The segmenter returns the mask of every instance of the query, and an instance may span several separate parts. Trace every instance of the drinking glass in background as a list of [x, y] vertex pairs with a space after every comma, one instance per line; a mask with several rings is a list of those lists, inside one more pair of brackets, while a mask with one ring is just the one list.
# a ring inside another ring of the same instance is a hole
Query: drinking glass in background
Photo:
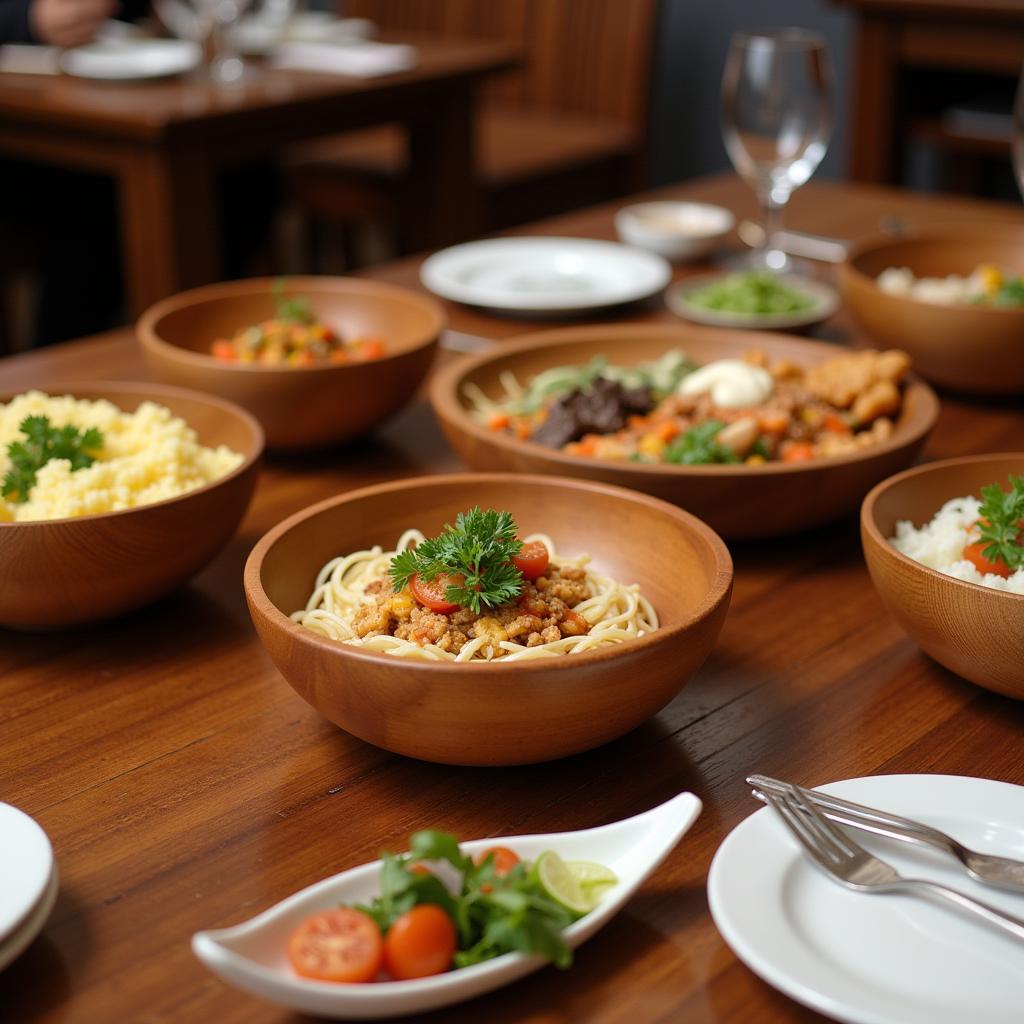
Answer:
[[759, 199], [765, 243], [746, 257], [745, 264], [781, 273], [793, 268], [786, 254], [772, 247], [772, 239], [782, 227], [783, 211], [793, 191], [809, 179], [825, 155], [831, 128], [830, 77], [826, 47], [822, 37], [799, 28], [739, 33], [733, 36], [722, 82], [722, 127], [725, 146], [736, 171], [755, 191]]
[[246, 66], [238, 52], [231, 34], [241, 16], [249, 6], [251, 0], [154, 0], [154, 9], [161, 20], [175, 36], [197, 42], [202, 46], [209, 79], [218, 85], [235, 85], [243, 83], [253, 73]]

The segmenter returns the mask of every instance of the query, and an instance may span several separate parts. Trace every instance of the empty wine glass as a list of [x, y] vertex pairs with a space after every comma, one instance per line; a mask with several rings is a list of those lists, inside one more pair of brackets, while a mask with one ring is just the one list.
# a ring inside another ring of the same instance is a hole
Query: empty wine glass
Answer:
[[733, 38], [724, 73], [722, 89], [722, 123], [725, 146], [736, 170], [757, 192], [765, 235], [763, 245], [747, 257], [747, 264], [782, 273], [793, 266], [787, 255], [772, 246], [772, 239], [782, 226], [783, 211], [793, 191], [809, 179], [825, 154], [831, 129], [830, 85], [826, 45], [820, 36], [798, 28], [736, 34]]
[[243, 83], [252, 74], [239, 55], [230, 33], [249, 4], [251, 0], [154, 0], [154, 8], [159, 17], [175, 36], [196, 41], [203, 49], [209, 77], [215, 83], [222, 85], [235, 85]]

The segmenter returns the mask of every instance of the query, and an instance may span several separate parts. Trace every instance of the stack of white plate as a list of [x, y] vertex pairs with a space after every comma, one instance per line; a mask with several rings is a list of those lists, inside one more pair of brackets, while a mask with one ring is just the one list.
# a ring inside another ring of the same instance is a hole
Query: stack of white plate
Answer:
[[0, 969], [4, 968], [24, 950], [42, 929], [52, 910], [59, 889], [58, 874], [51, 845], [45, 832], [30, 816], [8, 804], [0, 803]]

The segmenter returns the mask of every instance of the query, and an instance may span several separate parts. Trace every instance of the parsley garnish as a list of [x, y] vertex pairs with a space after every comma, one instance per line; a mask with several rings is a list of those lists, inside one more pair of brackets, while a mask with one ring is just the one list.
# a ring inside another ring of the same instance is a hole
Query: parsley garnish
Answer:
[[493, 607], [510, 602], [521, 594], [523, 576], [510, 559], [521, 551], [522, 543], [516, 538], [517, 526], [510, 513], [476, 507], [457, 516], [454, 527], [447, 523], [441, 534], [395, 556], [392, 560], [389, 572], [396, 592], [407, 586], [414, 575], [428, 582], [443, 574], [464, 579], [451, 582], [446, 591], [446, 599], [479, 614], [482, 607]]
[[727, 425], [723, 422], [711, 419], [698, 424], [673, 441], [665, 451], [664, 458], [667, 463], [684, 464], [736, 463], [740, 461], [736, 453], [715, 440], [719, 432]]
[[11, 465], [4, 477], [2, 495], [20, 503], [27, 501], [31, 488], [36, 484], [36, 472], [51, 459], [67, 459], [73, 471], [87, 467], [95, 461], [95, 454], [103, 448], [103, 437], [98, 429], [90, 428], [82, 432], [71, 424], [58, 428], [52, 427], [49, 418], [44, 416], [26, 416], [19, 427], [26, 440], [10, 442], [7, 452]]
[[1004, 492], [998, 483], [981, 489], [982, 503], [979, 512], [980, 519], [979, 523], [980, 539], [989, 543], [982, 553], [985, 558], [992, 562], [1002, 559], [1012, 572], [1024, 568], [1024, 528], [1020, 525], [1024, 517], [1024, 476], [1015, 477], [1011, 475], [1009, 479], [1010, 491]]
[[276, 306], [276, 315], [278, 319], [298, 324], [308, 325], [316, 321], [308, 298], [304, 296], [285, 296], [285, 278], [279, 278], [274, 282], [273, 290]]
[[[513, 951], [543, 954], [561, 968], [570, 966], [572, 955], [561, 933], [576, 918], [573, 913], [547, 896], [524, 862], [517, 863], [505, 876], [498, 876], [491, 856], [478, 865], [462, 853], [454, 836], [433, 830], [414, 833], [410, 841], [411, 851], [408, 855], [382, 854], [380, 894], [370, 904], [357, 907], [371, 916], [385, 933], [397, 918], [419, 903], [434, 903], [446, 911], [455, 923], [458, 935], [458, 948], [454, 958], [455, 967], [464, 967]], [[453, 893], [432, 873], [409, 872], [410, 863], [430, 860], [448, 862], [462, 875], [459, 889]]]

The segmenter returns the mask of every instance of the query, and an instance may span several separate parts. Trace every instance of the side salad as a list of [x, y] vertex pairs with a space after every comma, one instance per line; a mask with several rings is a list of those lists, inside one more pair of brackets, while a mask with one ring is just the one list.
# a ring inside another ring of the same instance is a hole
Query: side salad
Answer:
[[571, 965], [572, 954], [562, 934], [565, 928], [594, 909], [617, 878], [609, 868], [592, 862], [563, 860], [555, 851], [543, 851], [532, 864], [507, 847], [490, 847], [473, 858], [464, 853], [453, 835], [429, 829], [413, 834], [408, 855], [381, 854], [380, 894], [369, 904], [337, 907], [317, 913], [299, 924], [288, 941], [288, 957], [295, 974], [316, 980], [345, 983], [406, 980], [430, 976], [480, 963], [508, 952], [536, 953], [547, 957], [561, 969]]

